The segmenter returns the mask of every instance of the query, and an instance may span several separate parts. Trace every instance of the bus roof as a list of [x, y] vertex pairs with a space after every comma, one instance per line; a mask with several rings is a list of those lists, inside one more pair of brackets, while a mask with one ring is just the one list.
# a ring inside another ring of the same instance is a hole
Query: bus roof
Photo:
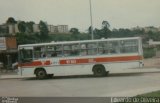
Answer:
[[57, 45], [60, 44], [58, 45], [67, 44], [80, 43], [88, 43], [92, 42], [105, 41], [109, 41], [122, 40], [126, 40], [130, 39], [128, 40], [135, 39], [140, 39], [140, 37], [127, 37], [125, 38], [113, 38], [103, 39], [89, 40], [85, 40], [73, 41], [69, 41], [55, 42], [43, 43], [29, 44], [19, 45], [19, 47], [30, 47], [39, 46], [52, 45]]

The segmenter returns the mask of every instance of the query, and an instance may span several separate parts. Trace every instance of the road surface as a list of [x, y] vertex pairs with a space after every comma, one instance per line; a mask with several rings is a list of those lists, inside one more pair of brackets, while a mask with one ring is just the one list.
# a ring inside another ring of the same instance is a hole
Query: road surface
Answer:
[[160, 90], [160, 69], [156, 69], [156, 71], [148, 69], [149, 72], [145, 72], [141, 71], [142, 72], [122, 73], [117, 73], [111, 74], [107, 77], [95, 77], [91, 75], [71, 76], [63, 76], [55, 77], [51, 79], [42, 80], [38, 80], [35, 78], [4, 78], [0, 79], [0, 96], [5, 96], [36, 97], [97, 97], [124, 96], [133, 96], [144, 93], [153, 91]]

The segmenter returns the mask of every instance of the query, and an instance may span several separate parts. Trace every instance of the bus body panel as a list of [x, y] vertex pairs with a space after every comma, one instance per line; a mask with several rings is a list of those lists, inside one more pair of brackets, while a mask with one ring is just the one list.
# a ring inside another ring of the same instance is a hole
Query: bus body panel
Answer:
[[[56, 76], [71, 75], [80, 75], [93, 74], [92, 69], [94, 65], [92, 64], [87, 64], [83, 65], [76, 65], [60, 66], [41, 67], [44, 68], [46, 70], [47, 74], [54, 74]], [[121, 62], [111, 63], [107, 63], [103, 64], [105, 67], [106, 71], [110, 71], [110, 73], [124, 73], [126, 69], [133, 69], [137, 68], [142, 67], [142, 64], [138, 61], [134, 61], [130, 62]], [[36, 67], [26, 67], [28, 68], [23, 68], [22, 71], [22, 75], [25, 76], [30, 76], [32, 75], [33, 77], [34, 73], [34, 72], [36, 68]]]

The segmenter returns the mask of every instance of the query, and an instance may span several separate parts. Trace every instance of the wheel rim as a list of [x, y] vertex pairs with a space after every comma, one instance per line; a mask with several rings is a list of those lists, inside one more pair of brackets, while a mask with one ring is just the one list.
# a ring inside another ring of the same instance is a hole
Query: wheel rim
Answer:
[[101, 73], [102, 72], [101, 68], [98, 68], [97, 71], [97, 73]]
[[45, 72], [43, 71], [39, 71], [38, 74], [39, 79], [40, 78], [44, 78], [45, 76]]

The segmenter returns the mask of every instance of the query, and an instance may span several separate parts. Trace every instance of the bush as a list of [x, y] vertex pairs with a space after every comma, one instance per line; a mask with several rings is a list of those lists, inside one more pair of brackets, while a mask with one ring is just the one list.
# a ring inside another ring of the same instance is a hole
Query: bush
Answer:
[[155, 56], [156, 55], [156, 51], [155, 48], [143, 48], [143, 52], [145, 52], [143, 54], [144, 58], [151, 58]]

